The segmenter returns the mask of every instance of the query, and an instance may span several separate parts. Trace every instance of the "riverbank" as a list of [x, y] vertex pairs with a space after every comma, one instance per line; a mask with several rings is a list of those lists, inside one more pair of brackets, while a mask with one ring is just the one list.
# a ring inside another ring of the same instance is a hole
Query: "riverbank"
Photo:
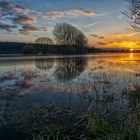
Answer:
[[44, 44], [26, 43], [8, 42], [0, 42], [0, 58], [4, 54], [8, 56], [9, 55], [13, 56], [15, 55], [19, 56], [20, 55], [39, 55], [77, 55], [97, 53], [115, 53], [120, 52], [118, 53], [124, 52], [122, 53], [129, 52], [129, 50], [128, 49], [108, 48], [99, 48], [87, 46], [83, 46], [65, 45], [50, 45]]
[[112, 53], [107, 52], [105, 53], [101, 52], [99, 53], [95, 53], [76, 55], [58, 55], [60, 54], [56, 55], [32, 55], [16, 54], [0, 54], [0, 61], [5, 60], [5, 61], [8, 60], [6, 61], [11, 60], [29, 60], [27, 61], [32, 60], [40, 60], [41, 58], [41, 60], [45, 59], [43, 60], [51, 59], [55, 59], [70, 58], [77, 58], [86, 57], [86, 58], [90, 57], [94, 57], [100, 55], [100, 56], [104, 55], [105, 56], [106, 54], [106, 57], [109, 53], [109, 55], [120, 54], [129, 54], [129, 52], [124, 52], [126, 53], [122, 52], [121, 53], [119, 52], [112, 52], [114, 53], [110, 52]]

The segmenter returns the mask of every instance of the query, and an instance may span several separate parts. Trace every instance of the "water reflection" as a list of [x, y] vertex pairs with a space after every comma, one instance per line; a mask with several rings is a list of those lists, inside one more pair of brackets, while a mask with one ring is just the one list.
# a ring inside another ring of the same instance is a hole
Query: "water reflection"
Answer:
[[[60, 106], [77, 109], [78, 110], [87, 108], [89, 102], [92, 107], [101, 112], [108, 113], [103, 116], [106, 116], [113, 121], [112, 122], [116, 121], [118, 124], [118, 120], [123, 115], [127, 116], [131, 119], [132, 113], [137, 111], [137, 107], [133, 104], [137, 98], [133, 98], [132, 95], [136, 96], [135, 94], [131, 94], [129, 98], [127, 91], [134, 91], [135, 87], [139, 86], [140, 80], [140, 75], [139, 71], [140, 67], [140, 61], [139, 63], [140, 54], [131, 53], [123, 54], [116, 54], [95, 54], [91, 57], [71, 58], [72, 59], [61, 58], [52, 60], [36, 60], [34, 63], [34, 59], [31, 61], [20, 61], [4, 62], [0, 64], [0, 105], [4, 102], [10, 104], [10, 120], [22, 117], [21, 112], [26, 115], [32, 110], [35, 110], [43, 106], [54, 104]], [[126, 110], [129, 106], [134, 110], [130, 115], [126, 115]], [[140, 120], [131, 120], [136, 123]], [[44, 118], [48, 120], [48, 116]], [[129, 60], [133, 60], [132, 62]], [[42, 120], [38, 122], [42, 122]]]
[[54, 65], [54, 61], [56, 60], [49, 60], [39, 59], [41, 60], [36, 60], [35, 62], [35, 66], [40, 70], [48, 70], [51, 69]]
[[85, 70], [87, 65], [87, 61], [86, 58], [78, 58], [72, 59], [74, 58], [68, 59], [69, 58], [65, 59], [61, 59], [55, 60], [56, 59], [50, 60], [43, 60], [45, 59], [36, 60], [35, 63], [36, 68], [40, 70], [45, 70], [47, 73], [47, 70], [50, 70], [56, 81], [61, 82], [66, 82], [71, 81], [71, 80], [76, 78], [76, 77], [80, 76], [81, 73]]
[[[132, 53], [118, 53], [116, 54], [95, 54], [91, 56], [83, 57], [76, 58], [74, 57], [70, 59], [66, 58], [50, 59], [43, 60], [43, 59], [34, 61], [34, 59], [31, 61], [24, 60], [20, 61], [8, 61], [0, 63], [0, 101], [11, 100], [14, 107], [17, 107], [17, 105], [22, 108], [23, 107], [32, 106], [32, 102], [33, 103], [45, 104], [51, 101], [57, 104], [65, 106], [71, 104], [76, 107], [80, 102], [79, 95], [86, 93], [85, 95], [92, 93], [99, 96], [101, 95], [112, 94], [119, 98], [121, 91], [124, 91], [126, 89], [132, 89], [133, 86], [139, 86], [140, 80], [140, 75], [139, 71], [140, 67], [140, 61], [139, 63], [140, 54]], [[67, 94], [71, 92], [73, 94]], [[23, 105], [26, 104], [27, 106]]]
[[61, 82], [67, 82], [71, 80], [76, 78], [76, 77], [80, 76], [80, 75], [85, 69], [87, 65], [87, 62], [85, 58], [82, 58], [78, 59], [64, 59], [60, 61], [57, 62], [57, 67], [54, 73], [54, 75], [56, 79], [57, 80]]
[[132, 62], [133, 58], [133, 53], [130, 53], [130, 59]]

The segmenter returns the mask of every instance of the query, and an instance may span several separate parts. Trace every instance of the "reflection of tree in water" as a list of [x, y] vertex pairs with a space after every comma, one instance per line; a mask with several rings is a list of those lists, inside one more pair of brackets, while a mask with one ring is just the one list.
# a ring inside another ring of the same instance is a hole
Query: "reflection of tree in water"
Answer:
[[66, 59], [59, 61], [57, 65], [58, 65], [58, 66], [55, 72], [54, 71], [54, 75], [58, 81], [62, 82], [66, 82], [71, 80], [77, 77], [78, 76], [84, 71], [87, 64], [87, 62], [85, 58], [81, 58], [79, 59]]
[[36, 60], [35, 63], [36, 67], [41, 70], [48, 70], [52, 68], [54, 64], [54, 60], [47, 60], [39, 59], [41, 60]]

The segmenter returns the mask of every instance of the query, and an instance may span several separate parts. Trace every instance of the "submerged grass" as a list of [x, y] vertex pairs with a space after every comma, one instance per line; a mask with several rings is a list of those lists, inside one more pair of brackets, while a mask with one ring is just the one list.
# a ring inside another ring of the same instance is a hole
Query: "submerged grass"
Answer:
[[[9, 124], [17, 128], [17, 130], [26, 133], [28, 137], [27, 140], [139, 140], [140, 138], [140, 88], [136, 86], [134, 90], [127, 92], [123, 92], [120, 100], [126, 99], [128, 103], [128, 108], [124, 111], [120, 112], [120, 114], [116, 116], [111, 116], [111, 110], [107, 109], [113, 104], [117, 104], [118, 100], [113, 94], [105, 95], [101, 98], [95, 98], [92, 96], [85, 97], [90, 103], [86, 110], [79, 111], [68, 108], [58, 107], [52, 104], [47, 106], [38, 108], [38, 110], [26, 113], [19, 114], [13, 119], [8, 119], [7, 114], [8, 107], [9, 105], [7, 104], [0, 107], [0, 119], [1, 125], [5, 125]], [[98, 109], [98, 105], [104, 109]]]
[[[44, 123], [43, 127], [38, 128], [40, 127], [33, 128], [32, 134], [32, 138], [30, 139], [39, 140], [53, 139], [56, 140], [94, 140], [139, 140], [140, 138], [140, 88], [136, 87], [136, 89], [132, 91], [125, 94], [125, 98], [129, 99], [128, 100], [128, 110], [122, 114], [118, 120], [120, 122], [116, 122], [111, 120], [106, 119], [106, 111], [101, 112], [97, 110], [91, 109], [88, 108], [87, 111], [78, 112], [78, 113], [72, 110], [68, 109], [61, 109], [54, 106], [49, 108], [46, 108], [44, 114], [47, 114], [47, 117], [48, 123]], [[107, 95], [102, 98], [102, 102], [106, 103], [107, 104], [113, 103], [116, 101], [114, 96], [112, 95]], [[108, 114], [109, 116], [109, 111]]]

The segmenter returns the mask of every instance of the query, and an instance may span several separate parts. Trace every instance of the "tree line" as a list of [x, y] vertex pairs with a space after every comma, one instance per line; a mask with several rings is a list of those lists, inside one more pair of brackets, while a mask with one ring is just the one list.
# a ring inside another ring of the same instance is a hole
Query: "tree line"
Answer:
[[[72, 25], [71, 25], [67, 23], [57, 23], [54, 27], [53, 31], [52, 31], [54, 38], [54, 40], [48, 37], [41, 37], [35, 40], [35, 44], [36, 44], [39, 46], [35, 48], [35, 47], [28, 45], [27, 44], [24, 48], [24, 52], [25, 54], [29, 54], [37, 52], [39, 52], [43, 54], [47, 54], [50, 50], [48, 50], [53, 48], [51, 48], [47, 47], [53, 45], [60, 46], [65, 50], [59, 49], [63, 52], [64, 50], [66, 54], [68, 53], [72, 53], [80, 51], [81, 53], [80, 49], [83, 49], [84, 52], [88, 42], [87, 38], [83, 32], [77, 28]], [[45, 46], [41, 47], [42, 44], [47, 46]], [[58, 47], [54, 48], [57, 49], [57, 48]]]

